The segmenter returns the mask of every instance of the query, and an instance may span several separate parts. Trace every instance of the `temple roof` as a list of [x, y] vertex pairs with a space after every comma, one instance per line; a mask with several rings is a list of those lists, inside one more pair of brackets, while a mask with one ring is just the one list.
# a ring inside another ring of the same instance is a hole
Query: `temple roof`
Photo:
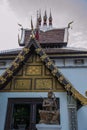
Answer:
[[80, 101], [82, 105], [87, 105], [87, 98], [85, 97], [76, 90], [75, 88], [66, 78], [54, 64], [49, 57], [41, 47], [39, 42], [36, 40], [34, 35], [32, 35], [29, 40], [27, 45], [21, 50], [15, 59], [12, 63], [10, 67], [0, 76], [0, 89], [2, 89], [6, 87], [6, 82], [9, 82], [9, 79], [11, 79], [13, 75], [17, 70], [17, 69], [21, 69], [20, 68], [21, 63], [25, 60], [30, 52], [31, 47], [33, 46], [35, 50], [36, 54], [38, 54], [41, 60], [51, 72], [53, 76], [57, 78], [58, 82], [62, 85], [62, 87], [76, 99]]
[[[65, 28], [61, 28], [63, 29], [49, 29], [45, 31], [41, 30], [39, 32], [39, 40], [40, 44], [43, 44], [41, 45], [45, 44], [45, 46], [49, 44], [51, 45], [51, 44], [55, 45], [53, 44], [58, 45], [60, 46], [58, 47], [63, 47], [67, 45], [67, 39], [64, 37], [66, 37], [65, 34], [66, 36], [65, 32], [66, 34]], [[30, 37], [31, 31], [32, 30], [27, 29], [23, 29], [22, 32], [21, 38], [19, 44], [21, 46], [22, 46], [26, 45], [29, 37]]]

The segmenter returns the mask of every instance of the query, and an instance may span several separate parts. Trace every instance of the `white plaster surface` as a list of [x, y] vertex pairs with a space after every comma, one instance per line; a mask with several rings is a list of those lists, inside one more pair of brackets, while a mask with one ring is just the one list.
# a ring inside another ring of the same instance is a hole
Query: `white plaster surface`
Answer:
[[[8, 98], [28, 98], [33, 97], [33, 98], [37, 97], [39, 98], [43, 97], [41, 98], [46, 97], [47, 97], [47, 92], [41, 92], [43, 93], [39, 92], [1, 92], [0, 95], [0, 130], [4, 130], [5, 121], [7, 108]], [[60, 129], [63, 130], [69, 130], [69, 123], [68, 120], [69, 122], [68, 118], [67, 114], [68, 116], [67, 102], [66, 93], [64, 92], [59, 92], [61, 93], [55, 92], [56, 98], [57, 96], [60, 100], [60, 119], [61, 123], [60, 124], [62, 128]]]
[[78, 130], [87, 130], [87, 105], [85, 106], [84, 106], [79, 109], [77, 114], [78, 116], [77, 115], [78, 121]]
[[86, 97], [85, 93], [87, 90], [87, 68], [60, 68], [60, 70], [67, 80], [68, 79], [71, 83], [82, 95]]

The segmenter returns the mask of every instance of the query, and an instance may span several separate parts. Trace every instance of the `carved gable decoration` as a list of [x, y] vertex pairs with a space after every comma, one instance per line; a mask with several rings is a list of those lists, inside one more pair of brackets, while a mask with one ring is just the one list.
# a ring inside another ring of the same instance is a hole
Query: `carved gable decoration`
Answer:
[[18, 71], [17, 72], [13, 77], [11, 81], [3, 90], [4, 91], [47, 91], [51, 88], [55, 91], [65, 91], [65, 89], [58, 83], [57, 79], [55, 79], [51, 72], [50, 72], [41, 60], [39, 56], [35, 53], [31, 55], [24, 64], [22, 68]]

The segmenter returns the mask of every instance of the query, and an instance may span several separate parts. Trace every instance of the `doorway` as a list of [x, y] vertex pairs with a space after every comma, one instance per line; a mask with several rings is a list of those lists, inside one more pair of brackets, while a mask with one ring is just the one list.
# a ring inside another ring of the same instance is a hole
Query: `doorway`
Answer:
[[36, 130], [36, 124], [38, 124], [40, 119], [39, 113], [39, 109], [40, 110], [42, 109], [42, 105], [43, 99], [39, 98], [9, 98], [8, 101], [7, 114], [6, 118], [5, 129], [3, 130]]

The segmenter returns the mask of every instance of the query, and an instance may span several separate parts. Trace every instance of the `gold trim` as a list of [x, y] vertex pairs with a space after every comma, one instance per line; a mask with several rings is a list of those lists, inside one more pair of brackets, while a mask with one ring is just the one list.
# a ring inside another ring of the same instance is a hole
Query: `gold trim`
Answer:
[[22, 61], [24, 60], [24, 56], [23, 56], [20, 54], [16, 57], [21, 59], [19, 60]]
[[41, 48], [38, 48], [36, 49], [35, 50], [38, 55], [42, 49]]
[[54, 64], [52, 63], [54, 62], [50, 61], [46, 63], [46, 65], [49, 69], [50, 65]]
[[39, 58], [43, 61], [48, 57], [45, 53], [44, 55], [43, 55]]
[[3, 78], [3, 76], [0, 76], [0, 80], [1, 80], [0, 84], [3, 84], [6, 80], [7, 79]]
[[70, 91], [71, 87], [70, 83], [69, 85], [68, 83], [66, 86], [65, 84], [65, 89], [68, 91]]
[[64, 78], [65, 77], [61, 76], [57, 79], [61, 82], [62, 82], [62, 81]]
[[53, 75], [55, 76], [58, 71], [57, 67], [56, 66], [52, 72]]
[[9, 74], [7, 75], [10, 76], [14, 73], [10, 70], [8, 69], [5, 71]]
[[25, 52], [26, 55], [28, 53], [30, 49], [25, 47], [24, 49], [23, 47], [23, 51]]
[[87, 105], [87, 98], [86, 98], [81, 94], [74, 88], [72, 86], [71, 91], [73, 95], [75, 99], [76, 98], [80, 101], [81, 101], [82, 106], [83, 105]]
[[12, 65], [14, 65], [15, 69], [20, 65], [14, 61], [13, 60]]

